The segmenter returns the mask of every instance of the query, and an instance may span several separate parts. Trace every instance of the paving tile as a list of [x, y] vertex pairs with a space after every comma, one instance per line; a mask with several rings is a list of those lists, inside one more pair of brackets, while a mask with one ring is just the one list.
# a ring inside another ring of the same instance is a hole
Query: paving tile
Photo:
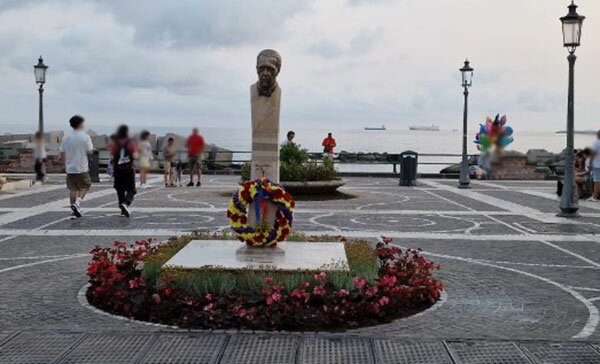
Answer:
[[529, 355], [539, 362], [545, 364], [596, 364], [600, 363], [600, 353], [594, 349], [591, 345], [583, 343], [525, 343], [520, 345]]
[[409, 342], [386, 340], [375, 340], [374, 345], [377, 363], [388, 364], [453, 364], [442, 342]]
[[141, 362], [147, 364], [167, 364], [171, 363], [184, 364], [211, 364], [217, 362], [219, 354], [228, 337], [224, 335], [210, 335], [165, 334], [159, 336], [157, 341], [154, 343]]
[[258, 335], [238, 335], [232, 337], [224, 351], [224, 355], [220, 363], [223, 364], [235, 364], [239, 363], [250, 364], [279, 364], [294, 363], [299, 342], [298, 337], [292, 336]]
[[132, 363], [143, 355], [151, 339], [151, 335], [133, 335], [111, 334], [92, 334], [87, 337], [61, 360], [61, 363], [78, 364], [104, 364], [108, 363], [115, 364], [119, 364]]
[[335, 364], [339, 363], [350, 364], [361, 364], [374, 363], [374, 360], [368, 339], [327, 338], [311, 338], [303, 340], [300, 357], [298, 363], [303, 364]]
[[82, 336], [82, 334], [74, 333], [49, 333], [24, 332], [13, 338], [0, 347], [0, 363], [49, 363], [60, 357], [63, 353], [77, 342]]
[[518, 347], [517, 345], [511, 342], [491, 342], [473, 341], [471, 342], [449, 342], [448, 344], [451, 353], [457, 364], [470, 364], [474, 363], [481, 364], [530, 364], [531, 362], [526, 356]]

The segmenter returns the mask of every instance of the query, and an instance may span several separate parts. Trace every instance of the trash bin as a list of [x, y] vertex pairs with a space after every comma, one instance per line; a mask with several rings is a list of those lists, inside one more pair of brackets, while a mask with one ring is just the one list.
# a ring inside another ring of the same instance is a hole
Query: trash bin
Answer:
[[401, 168], [400, 175], [400, 179], [399, 186], [416, 186], [417, 173], [418, 159], [418, 153], [411, 151], [406, 151], [400, 154], [400, 164]]
[[99, 161], [99, 152], [98, 150], [94, 150], [89, 156], [89, 173], [91, 181], [95, 183], [99, 183], [100, 182], [100, 178], [99, 176], [100, 172]]

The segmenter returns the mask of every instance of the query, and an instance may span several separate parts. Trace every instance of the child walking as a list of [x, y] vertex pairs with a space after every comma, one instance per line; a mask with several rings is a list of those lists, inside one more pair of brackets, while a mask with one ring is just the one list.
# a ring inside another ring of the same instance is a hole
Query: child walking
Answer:
[[127, 217], [132, 216], [129, 208], [133, 200], [136, 193], [135, 170], [135, 166], [134, 161], [137, 156], [137, 147], [134, 141], [129, 138], [129, 128], [125, 125], [121, 125], [118, 129], [116, 135], [116, 140], [112, 147], [110, 159], [114, 170], [114, 187], [117, 193], [119, 207], [121, 211], [121, 215]]

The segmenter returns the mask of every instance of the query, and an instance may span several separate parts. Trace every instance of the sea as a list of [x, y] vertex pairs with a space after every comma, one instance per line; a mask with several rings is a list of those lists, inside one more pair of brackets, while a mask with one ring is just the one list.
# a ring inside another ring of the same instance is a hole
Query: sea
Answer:
[[[367, 131], [362, 128], [341, 128], [330, 126], [326, 128], [294, 128], [296, 135], [295, 141], [312, 152], [322, 152], [321, 142], [331, 131], [337, 143], [336, 154], [342, 151], [357, 152], [399, 153], [409, 150], [425, 154], [460, 154], [462, 150], [462, 132], [455, 130], [425, 131], [411, 131], [407, 129], [391, 129], [380, 131]], [[507, 149], [525, 153], [531, 149], [543, 149], [557, 153], [562, 151], [566, 145], [566, 135], [548, 131], [523, 131], [515, 130], [514, 141]], [[251, 129], [246, 128], [204, 127], [198, 125], [199, 129], [207, 142], [238, 152], [250, 151], [251, 147]], [[436, 172], [448, 165], [459, 162], [461, 157], [423, 156], [419, 158], [419, 172], [431, 173]], [[341, 171], [350, 172], [366, 171], [375, 172], [392, 172], [392, 165], [344, 165], [337, 166]], [[185, 136], [189, 134], [193, 126], [187, 127], [177, 126], [173, 127], [148, 127], [149, 132], [160, 136], [170, 132]], [[11, 133], [29, 133], [35, 131], [20, 125], [0, 125], [0, 134]], [[595, 139], [595, 135], [575, 134], [575, 148], [582, 148], [590, 145]], [[478, 152], [473, 141], [476, 130], [469, 131], [468, 150], [469, 154], [477, 154]], [[87, 125], [97, 133], [108, 134], [114, 132], [114, 127]], [[250, 155], [243, 153], [237, 153], [233, 159], [247, 159]], [[283, 142], [287, 130], [281, 130], [281, 141]], [[61, 129], [48, 126], [47, 131]]]

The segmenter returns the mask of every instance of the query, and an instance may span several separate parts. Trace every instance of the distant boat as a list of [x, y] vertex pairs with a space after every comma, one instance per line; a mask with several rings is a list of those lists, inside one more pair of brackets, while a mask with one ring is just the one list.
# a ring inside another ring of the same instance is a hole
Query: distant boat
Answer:
[[385, 131], [386, 129], [385, 125], [380, 126], [382, 127], [364, 127], [364, 130], [371, 131]]
[[409, 130], [414, 131], [438, 131], [440, 130], [439, 126], [432, 124], [430, 125], [414, 125], [409, 127]]

